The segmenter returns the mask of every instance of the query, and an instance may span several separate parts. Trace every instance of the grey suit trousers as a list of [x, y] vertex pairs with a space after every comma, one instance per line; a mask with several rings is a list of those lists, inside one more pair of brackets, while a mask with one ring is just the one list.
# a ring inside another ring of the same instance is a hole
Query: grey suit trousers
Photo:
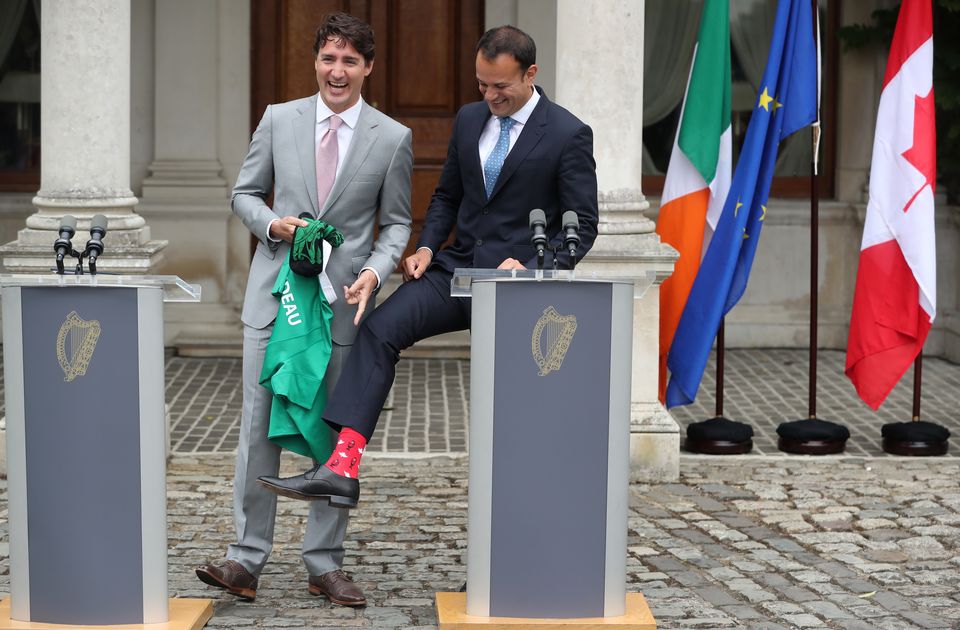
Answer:
[[[256, 482], [260, 475], [278, 475], [281, 449], [267, 439], [272, 394], [259, 384], [266, 347], [273, 329], [272, 324], [263, 329], [244, 326], [243, 352], [243, 400], [234, 485], [234, 514], [237, 542], [229, 546], [226, 557], [239, 562], [252, 574], [259, 575], [272, 550], [277, 496]], [[341, 568], [344, 555], [343, 542], [348, 521], [349, 510], [334, 508], [324, 501], [312, 501], [310, 507], [302, 551], [304, 561], [310, 575], [320, 575]], [[334, 344], [327, 372], [326, 387], [330, 395], [352, 346]]]

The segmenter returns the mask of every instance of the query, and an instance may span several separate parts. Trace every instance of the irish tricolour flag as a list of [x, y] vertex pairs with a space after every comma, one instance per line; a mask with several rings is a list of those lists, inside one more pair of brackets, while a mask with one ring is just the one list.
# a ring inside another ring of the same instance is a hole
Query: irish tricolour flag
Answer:
[[847, 349], [846, 372], [863, 400], [872, 408], [877, 409], [922, 349], [936, 312], [936, 266], [934, 220], [934, 196], [936, 152], [934, 98], [932, 81], [933, 41], [931, 0], [903, 0], [891, 47], [879, 105], [869, 185], [869, 199], [865, 221]]
[[729, 0], [706, 0], [702, 12], [697, 43], [682, 109], [681, 120], [670, 158], [656, 231], [662, 239], [680, 252], [673, 275], [663, 283], [660, 292], [659, 394], [663, 402], [666, 388], [666, 360], [683, 310], [699, 268], [702, 254], [717, 223], [730, 185], [732, 166], [732, 150], [730, 102], [731, 82], [730, 65]]

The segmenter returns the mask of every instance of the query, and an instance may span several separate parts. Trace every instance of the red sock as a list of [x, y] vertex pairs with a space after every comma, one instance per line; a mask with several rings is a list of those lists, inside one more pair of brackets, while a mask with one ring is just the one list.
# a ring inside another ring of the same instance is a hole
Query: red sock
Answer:
[[333, 472], [338, 475], [350, 478], [359, 478], [359, 464], [366, 447], [366, 439], [351, 428], [343, 428], [339, 433], [337, 445], [325, 465]]

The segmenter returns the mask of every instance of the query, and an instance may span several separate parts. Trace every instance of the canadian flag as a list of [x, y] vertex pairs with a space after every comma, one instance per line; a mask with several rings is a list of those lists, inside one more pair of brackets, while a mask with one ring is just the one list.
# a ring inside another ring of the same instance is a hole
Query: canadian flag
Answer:
[[934, 192], [936, 169], [935, 117], [932, 78], [933, 53], [932, 0], [904, 0], [901, 6], [888, 61], [877, 117], [867, 208], [849, 333], [845, 371], [862, 399], [875, 410], [879, 407], [922, 349], [936, 312], [936, 266], [934, 213]]

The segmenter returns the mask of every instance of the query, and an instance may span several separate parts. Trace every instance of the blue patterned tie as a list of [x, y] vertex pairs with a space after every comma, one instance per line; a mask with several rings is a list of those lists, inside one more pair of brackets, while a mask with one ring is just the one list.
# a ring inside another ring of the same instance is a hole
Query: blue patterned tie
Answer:
[[488, 199], [491, 196], [510, 146], [510, 130], [515, 121], [511, 118], [507, 117], [500, 117], [500, 132], [498, 140], [492, 152], [486, 161], [484, 167], [485, 187]]

